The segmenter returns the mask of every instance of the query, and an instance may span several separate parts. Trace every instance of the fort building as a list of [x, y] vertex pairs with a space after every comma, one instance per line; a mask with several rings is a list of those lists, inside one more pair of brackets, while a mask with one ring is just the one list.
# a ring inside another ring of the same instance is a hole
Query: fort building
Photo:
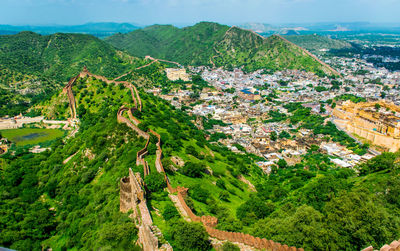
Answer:
[[374, 102], [368, 102], [354, 103], [350, 101], [346, 101], [336, 106], [332, 113], [333, 117], [333, 122], [340, 128], [350, 134], [354, 134], [365, 139], [373, 144], [384, 148], [392, 152], [399, 150], [400, 146], [400, 108], [392, 103], [388, 103], [382, 100]]
[[184, 81], [189, 81], [189, 76], [184, 68], [176, 69], [178, 68], [166, 68], [165, 71], [169, 80], [175, 81], [180, 79]]

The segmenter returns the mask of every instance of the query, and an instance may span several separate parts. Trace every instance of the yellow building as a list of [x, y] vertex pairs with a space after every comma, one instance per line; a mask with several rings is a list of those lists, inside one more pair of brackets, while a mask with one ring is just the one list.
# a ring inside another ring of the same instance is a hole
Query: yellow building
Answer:
[[165, 71], [169, 80], [175, 81], [180, 79], [184, 81], [189, 81], [189, 76], [184, 68], [166, 68]]
[[374, 144], [388, 149], [393, 152], [398, 150], [400, 147], [400, 117], [395, 114], [400, 114], [400, 108], [392, 103], [387, 103], [382, 100], [381, 101], [371, 102], [354, 103], [350, 101], [344, 101], [341, 105], [337, 105], [333, 111], [334, 123], [350, 134], [355, 134], [370, 141]]

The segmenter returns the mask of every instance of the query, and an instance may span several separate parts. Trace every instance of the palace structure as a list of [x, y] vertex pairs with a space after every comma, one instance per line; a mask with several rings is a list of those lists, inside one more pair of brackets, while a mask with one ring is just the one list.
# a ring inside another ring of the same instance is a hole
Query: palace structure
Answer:
[[399, 150], [400, 146], [400, 108], [392, 103], [388, 103], [382, 100], [374, 102], [368, 102], [354, 103], [350, 101], [346, 101], [341, 104], [338, 104], [333, 111], [333, 122], [339, 127], [351, 135], [356, 135], [365, 139], [372, 144], [382, 147], [392, 152]]

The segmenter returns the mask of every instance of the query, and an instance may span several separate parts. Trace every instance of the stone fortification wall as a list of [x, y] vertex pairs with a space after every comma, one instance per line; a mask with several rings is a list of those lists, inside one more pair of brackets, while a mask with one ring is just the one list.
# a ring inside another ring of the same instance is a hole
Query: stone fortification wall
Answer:
[[123, 112], [129, 109], [125, 107], [121, 107], [118, 111], [117, 114], [117, 118], [118, 122], [123, 123], [124, 123], [133, 130], [140, 136], [146, 139], [150, 138], [149, 137], [149, 135], [145, 132], [141, 130], [136, 126], [131, 123], [128, 119], [123, 116]]
[[78, 78], [79, 78], [81, 74], [76, 75], [78, 76], [73, 77], [63, 89], [63, 93], [66, 93], [68, 97], [69, 101], [70, 108], [71, 112], [71, 117], [72, 119], [76, 119], [77, 116], [76, 111], [76, 103], [72, 89], [73, 85]]
[[142, 103], [136, 87], [137, 86], [134, 86], [130, 83], [126, 81], [117, 81], [115, 80], [127, 74], [124, 74], [121, 76], [113, 80], [110, 80], [103, 76], [93, 74], [88, 71], [86, 67], [83, 68], [83, 69], [77, 76], [73, 77], [63, 89], [63, 93], [66, 93], [68, 97], [71, 111], [71, 116], [72, 120], [77, 118], [76, 109], [76, 103], [72, 89], [72, 88], [74, 84], [78, 78], [91, 77], [98, 79], [108, 84], [114, 84], [116, 85], [123, 84], [125, 87], [130, 89], [132, 98], [134, 102], [135, 108], [141, 111], [142, 109]]
[[396, 152], [399, 148], [400, 150], [400, 140], [380, 133], [372, 130], [369, 130], [354, 123], [347, 123], [345, 129], [348, 133], [353, 134], [353, 133], [372, 142], [372, 144], [380, 146], [387, 148], [391, 152]]
[[240, 243], [259, 249], [282, 251], [290, 250], [295, 251], [303, 251], [302, 248], [291, 247], [274, 242], [274, 241], [252, 236], [248, 234], [233, 232], [229, 232], [216, 229], [215, 228], [218, 222], [218, 218], [211, 216], [199, 216], [195, 215], [192, 211], [187, 205], [184, 198], [187, 194], [188, 188], [178, 187], [175, 191], [178, 193], [178, 198], [179, 202], [186, 213], [192, 221], [199, 222], [203, 223], [208, 234], [212, 237], [219, 239], [219, 240]]
[[149, 128], [149, 132], [154, 135], [158, 138], [158, 142], [156, 144], [157, 148], [156, 155], [155, 166], [157, 170], [160, 173], [164, 173], [165, 175], [165, 171], [164, 169], [161, 161], [162, 155], [161, 142], [161, 138], [159, 134], [154, 131], [150, 129]]
[[158, 247], [158, 240], [157, 238], [152, 231], [150, 226], [148, 225], [142, 225], [139, 227], [139, 231], [138, 235], [139, 239], [138, 241], [142, 244], [143, 250], [144, 251], [152, 251], [159, 250]]
[[149, 144], [150, 140], [150, 137], [148, 137], [148, 138], [145, 145], [142, 149], [137, 152], [137, 163], [136, 161], [137, 165], [138, 165], [142, 164], [143, 166], [145, 159], [144, 161], [144, 156], [148, 153], [147, 148]]
[[140, 121], [133, 116], [132, 112], [133, 108], [129, 109], [128, 110], [128, 115], [131, 121], [132, 121], [137, 127], [140, 122]]
[[158, 139], [157, 146], [156, 159], [155, 164], [158, 172], [163, 173], [167, 186], [168, 191], [171, 193], [176, 193], [180, 204], [185, 212], [189, 217], [192, 221], [201, 223], [205, 226], [206, 230], [210, 236], [216, 238], [220, 240], [229, 240], [227, 241], [242, 243], [249, 246], [259, 249], [275, 250], [280, 251], [288, 250], [299, 251], [303, 251], [303, 248], [298, 249], [294, 247], [289, 247], [286, 245], [282, 245], [271, 240], [262, 239], [257, 237], [252, 236], [247, 234], [223, 231], [214, 228], [218, 225], [218, 218], [211, 216], [196, 216], [186, 203], [185, 198], [187, 195], [188, 188], [182, 187], [173, 188], [171, 185], [167, 175], [166, 174], [161, 161], [162, 155], [161, 142], [161, 138], [159, 134], [153, 130], [149, 129], [149, 133], [155, 135]]
[[[381, 251], [400, 251], [400, 239], [398, 240], [393, 241], [390, 245], [386, 244], [378, 250]], [[370, 246], [366, 248], [361, 251], [373, 251], [378, 249], [375, 249], [371, 246]]]
[[[150, 138], [150, 133], [156, 136], [158, 140], [156, 144], [157, 148], [155, 165], [158, 172], [163, 174], [166, 182], [169, 193], [177, 193], [178, 200], [183, 209], [192, 221], [201, 222], [205, 227], [210, 236], [222, 240], [228, 240], [232, 242], [239, 242], [250, 246], [256, 248], [271, 250], [284, 250], [303, 251], [303, 249], [298, 249], [294, 247], [290, 247], [264, 239], [257, 238], [247, 234], [222, 231], [214, 228], [218, 225], [218, 218], [211, 216], [196, 216], [188, 206], [185, 201], [188, 189], [183, 187], [172, 188], [172, 187], [163, 167], [161, 159], [162, 157], [161, 138], [159, 134], [149, 128], [149, 133], [144, 132], [136, 126], [141, 123], [132, 114], [128, 108], [121, 107], [118, 112], [118, 121], [126, 124], [140, 135], [147, 139], [145, 147], [137, 152], [137, 164], [143, 164], [145, 167], [145, 175], [149, 174], [146, 170], [147, 162], [142, 158], [146, 154]], [[125, 183], [135, 183], [135, 178], [130, 168], [130, 174], [128, 179], [126, 178], [121, 179], [120, 205], [121, 211], [125, 212], [130, 209], [138, 208], [138, 217], [140, 213], [141, 224], [139, 228], [139, 241], [143, 246], [143, 250], [158, 250], [158, 241], [151, 230], [152, 220], [146, 204], [144, 194], [140, 193], [143, 197], [138, 201], [138, 195], [134, 195], [138, 189], [136, 185], [129, 187]], [[128, 110], [129, 119], [123, 117], [123, 112]], [[134, 204], [137, 200], [140, 204]], [[134, 126], [130, 121], [134, 121]], [[140, 100], [139, 95], [136, 99]]]
[[129, 169], [129, 177], [123, 177], [120, 182], [120, 211], [125, 213], [132, 209], [134, 219], [139, 229], [139, 242], [142, 246], [144, 250], [152, 251], [154, 250], [158, 250], [158, 240], [150, 228], [153, 224], [150, 212], [148, 209], [145, 194], [143, 187], [144, 185], [143, 181], [140, 177], [139, 173], [134, 174], [132, 170], [133, 169]]
[[244, 244], [258, 249], [277, 250], [277, 251], [284, 250], [303, 251], [303, 249], [298, 249], [294, 247], [289, 247], [286, 245], [282, 245], [273, 241], [251, 236], [247, 234], [223, 231], [214, 228], [218, 225], [218, 218], [211, 216], [196, 216], [193, 212], [185, 202], [185, 198], [187, 195], [188, 188], [181, 187], [173, 188], [171, 185], [162, 165], [161, 160], [162, 154], [160, 138], [159, 134], [151, 130], [148, 130], [159, 139], [157, 146], [158, 150], [157, 151], [156, 164], [157, 170], [161, 173], [163, 173], [167, 184], [167, 188], [170, 193], [177, 193], [178, 200], [181, 205], [183, 209], [192, 221], [197, 222], [201, 222], [205, 226], [206, 230], [210, 236], [216, 238], [220, 240], [227, 240], [233, 242], [243, 243]]

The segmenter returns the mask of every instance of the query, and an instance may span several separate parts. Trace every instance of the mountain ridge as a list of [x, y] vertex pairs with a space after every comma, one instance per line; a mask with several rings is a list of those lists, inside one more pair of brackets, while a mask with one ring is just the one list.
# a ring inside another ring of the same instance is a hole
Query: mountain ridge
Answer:
[[151, 26], [125, 34], [118, 34], [104, 39], [117, 48], [126, 51], [132, 55], [137, 56], [151, 55], [157, 58], [161, 58], [178, 62], [185, 65], [192, 65], [196, 66], [203, 65], [228, 68], [229, 69], [242, 67], [248, 71], [254, 71], [260, 69], [278, 70], [289, 69], [294, 69], [310, 71], [323, 75], [338, 75], [338, 73], [328, 66], [323, 64], [317, 58], [296, 45], [284, 40], [277, 42], [276, 36], [265, 38], [251, 30], [246, 30], [236, 26], [228, 27], [230, 26], [209, 22], [200, 22], [198, 24], [180, 29], [170, 25], [159, 25]]

